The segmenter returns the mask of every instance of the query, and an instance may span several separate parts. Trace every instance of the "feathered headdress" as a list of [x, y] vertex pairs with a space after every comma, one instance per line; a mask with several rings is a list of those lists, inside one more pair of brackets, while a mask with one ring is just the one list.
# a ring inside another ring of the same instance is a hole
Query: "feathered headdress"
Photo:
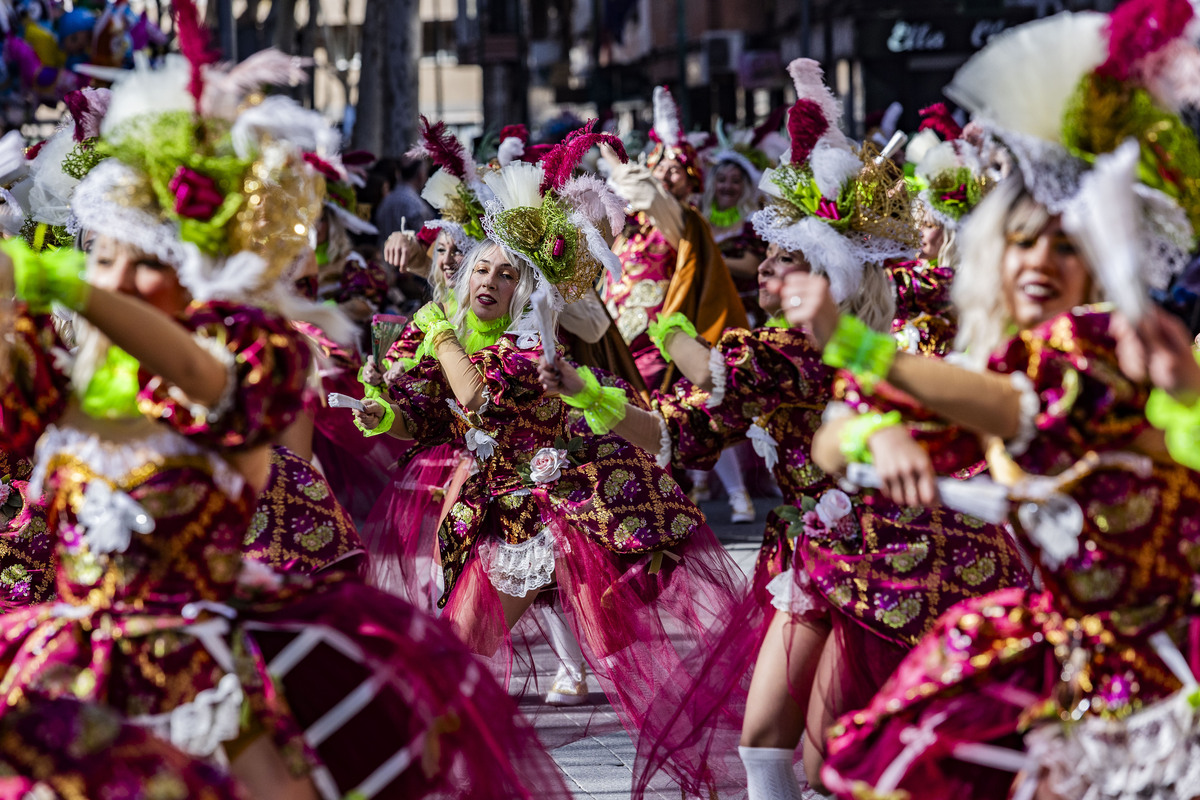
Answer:
[[75, 191], [71, 205], [81, 227], [101, 231], [155, 255], [176, 268], [181, 282], [197, 300], [226, 298], [280, 305], [280, 276], [305, 249], [322, 208], [326, 174], [347, 178], [338, 154], [339, 136], [317, 112], [306, 110], [284, 96], [262, 96], [258, 91], [264, 84], [290, 84], [303, 75], [301, 61], [269, 50], [232, 67], [220, 65], [192, 0], [176, 0], [177, 26], [183, 58], [169, 56], [162, 69], [152, 70], [143, 62], [116, 80], [96, 151], [110, 157], [94, 167]]
[[421, 116], [421, 140], [409, 151], [408, 156], [429, 158], [438, 168], [427, 181], [421, 196], [442, 215], [439, 219], [427, 222], [426, 227], [444, 231], [453, 238], [459, 250], [465, 252], [486, 237], [481, 221], [484, 211], [482, 199], [491, 195], [480, 179], [475, 162], [469, 151], [448, 129], [444, 122], [430, 123], [426, 117]]
[[734, 163], [745, 172], [751, 185], [757, 185], [762, 175], [762, 170], [770, 166], [767, 156], [749, 143], [755, 131], [747, 131], [743, 135], [731, 137], [726, 131], [723, 120], [718, 120], [716, 131], [717, 145], [706, 158], [710, 171], [726, 163]]
[[920, 110], [922, 120], [917, 137], [912, 141], [906, 155], [914, 159], [914, 168], [909, 187], [917, 202], [929, 212], [937, 222], [948, 229], [955, 229], [995, 184], [988, 174], [978, 148], [961, 137], [962, 129], [944, 103], [937, 103]]
[[[1127, 0], [1110, 15], [1089, 12], [1065, 13], [1014, 28], [999, 36], [964, 65], [946, 89], [946, 94], [981, 120], [1013, 152], [1031, 194], [1054, 213], [1066, 213], [1079, 201], [1096, 210], [1117, 204], [1079, 198], [1081, 186], [1091, 193], [1119, 185], [1117, 180], [1083, 180], [1095, 163], [1132, 139], [1138, 146], [1136, 184], [1126, 188], [1139, 194], [1141, 265], [1145, 282], [1162, 289], [1172, 274], [1183, 268], [1194, 242], [1190, 232], [1182, 237], [1174, 207], [1181, 209], [1192, 232], [1200, 228], [1200, 142], [1179, 115], [1182, 105], [1199, 99], [1193, 76], [1200, 62], [1200, 52], [1185, 33], [1195, 14], [1188, 0]], [[1069, 218], [1079, 225], [1071, 234], [1099, 233], [1109, 226], [1083, 224], [1089, 214], [1072, 213]], [[1113, 167], [1111, 175], [1125, 175], [1124, 171]], [[1105, 260], [1092, 265], [1104, 271]]]
[[756, 231], [765, 240], [789, 251], [801, 251], [815, 272], [828, 276], [833, 296], [839, 303], [857, 292], [866, 265], [880, 264], [887, 259], [911, 255], [918, 244], [908, 196], [900, 171], [889, 158], [876, 163], [874, 149], [857, 150], [837, 127], [841, 114], [841, 104], [824, 84], [820, 64], [810, 59], [797, 59], [788, 66], [799, 97], [788, 113], [787, 128], [792, 146], [777, 168], [765, 171], [758, 187], [772, 199], [768, 206], [751, 217]]
[[653, 92], [653, 123], [650, 133], [650, 138], [654, 143], [654, 147], [647, 157], [647, 165], [653, 169], [660, 161], [674, 159], [680, 163], [689, 177], [694, 192], [702, 192], [704, 187], [704, 178], [699, 156], [695, 147], [684, 134], [679, 110], [667, 86], [656, 86]]
[[495, 196], [488, 204], [483, 226], [490, 238], [521, 258], [536, 271], [539, 286], [551, 286], [567, 303], [578, 299], [596, 282], [602, 267], [619, 272], [620, 266], [597, 226], [600, 220], [607, 218], [611, 231], [618, 231], [624, 225], [624, 203], [600, 179], [590, 175], [573, 177], [573, 172], [580, 159], [594, 144], [605, 143], [612, 147], [622, 161], [627, 160], [621, 141], [611, 134], [594, 133], [594, 119], [555, 146], [538, 165], [518, 161], [485, 175], [483, 179]]
[[496, 157], [499, 165], [503, 167], [517, 160], [523, 160], [529, 138], [528, 130], [525, 125], [518, 124], [503, 127], [499, 137], [500, 141]]

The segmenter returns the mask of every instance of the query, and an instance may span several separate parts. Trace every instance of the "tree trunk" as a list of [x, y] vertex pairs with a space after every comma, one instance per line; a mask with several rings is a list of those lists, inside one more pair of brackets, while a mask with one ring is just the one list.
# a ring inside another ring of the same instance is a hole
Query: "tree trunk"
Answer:
[[371, 151], [382, 157], [398, 157], [404, 154], [416, 138], [419, 112], [418, 81], [418, 53], [420, 35], [417, 0], [367, 0], [363, 30], [362, 58], [352, 146]]

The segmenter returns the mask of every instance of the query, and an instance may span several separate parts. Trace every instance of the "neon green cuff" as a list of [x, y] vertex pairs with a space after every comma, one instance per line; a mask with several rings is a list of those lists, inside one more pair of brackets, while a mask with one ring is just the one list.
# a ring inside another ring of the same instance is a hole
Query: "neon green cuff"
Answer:
[[871, 413], [859, 416], [846, 423], [842, 429], [840, 449], [849, 463], [873, 463], [873, 458], [868, 446], [870, 437], [882, 429], [901, 424], [901, 414], [894, 410], [886, 413]]
[[73, 310], [81, 310], [86, 304], [91, 287], [84, 278], [86, 262], [86, 254], [72, 248], [62, 248], [37, 252], [30, 249], [21, 238], [13, 238], [0, 243], [0, 248], [13, 259], [16, 296], [27, 302], [33, 311], [47, 311], [53, 301]]
[[1200, 469], [1200, 401], [1190, 404], [1181, 403], [1164, 390], [1155, 387], [1150, 394], [1145, 411], [1148, 422], [1164, 432], [1168, 452], [1179, 463], [1192, 469]]
[[140, 365], [136, 358], [116, 346], [110, 346], [106, 352], [103, 361], [96, 369], [80, 401], [80, 408], [91, 417], [101, 419], [131, 419], [140, 416], [137, 400], [141, 387], [139, 376]]
[[364, 398], [374, 400], [386, 405], [388, 403], [384, 397], [383, 388], [372, 384], [365, 383], [359, 379], [362, 385]]
[[412, 321], [421, 331], [427, 335], [431, 332], [431, 328], [438, 323], [448, 323], [443, 309], [435, 302], [429, 302], [420, 308], [414, 316]]
[[666, 362], [671, 362], [671, 357], [667, 350], [667, 345], [671, 336], [677, 333], [684, 333], [693, 338], [698, 336], [695, 325], [680, 312], [675, 312], [665, 317], [660, 316], [648, 325], [647, 332], [652, 341], [659, 349]]
[[627, 397], [624, 391], [617, 387], [601, 387], [596, 377], [588, 367], [581, 367], [578, 371], [585, 384], [583, 390], [574, 396], [562, 396], [563, 403], [582, 410], [585, 420], [593, 432], [598, 435], [606, 434], [625, 417]]
[[383, 400], [379, 400], [384, 409], [383, 417], [378, 426], [372, 429], [367, 428], [355, 418], [354, 423], [364, 437], [370, 437], [386, 433], [390, 430], [394, 423], [395, 417], [395, 412], [391, 405]]
[[893, 336], [872, 330], [858, 318], [844, 314], [839, 319], [838, 326], [823, 352], [823, 362], [831, 367], [847, 369], [855, 374], [865, 392], [871, 392], [878, 381], [885, 378], [894, 360], [898, 345]]

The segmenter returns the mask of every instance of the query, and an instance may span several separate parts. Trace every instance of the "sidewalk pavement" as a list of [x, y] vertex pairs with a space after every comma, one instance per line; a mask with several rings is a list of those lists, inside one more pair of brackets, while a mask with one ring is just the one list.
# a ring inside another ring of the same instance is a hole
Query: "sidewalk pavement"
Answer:
[[[567, 784], [577, 800], [627, 800], [630, 794], [636, 745], [620, 725], [612, 708], [593, 682], [588, 704], [573, 708], [553, 708], [545, 705], [532, 688], [520, 702], [522, 712], [531, 720], [567, 779]], [[763, 523], [768, 512], [780, 502], [777, 498], [756, 498], [757, 519], [754, 523], [734, 525], [729, 522], [730, 510], [724, 500], [702, 503], [702, 508], [719, 539], [747, 575], [752, 568], [761, 542]], [[558, 664], [547, 643], [538, 643], [532, 647], [536, 684], [544, 694], [553, 681]], [[652, 782], [647, 800], [680, 800], [680, 791], [677, 784], [660, 774]], [[522, 686], [529, 675], [513, 675], [513, 686]], [[569, 744], [554, 748], [554, 741], [574, 740]], [[580, 739], [580, 728], [586, 731]]]

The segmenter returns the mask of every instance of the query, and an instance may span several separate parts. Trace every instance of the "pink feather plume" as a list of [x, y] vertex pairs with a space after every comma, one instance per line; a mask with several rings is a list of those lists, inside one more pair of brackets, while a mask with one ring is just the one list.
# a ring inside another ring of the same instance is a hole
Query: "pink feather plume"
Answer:
[[562, 142], [551, 149], [542, 159], [544, 177], [541, 186], [541, 192], [560, 188], [571, 178], [573, 170], [588, 151], [597, 144], [606, 144], [614, 149], [622, 163], [627, 163], [628, 159], [621, 140], [613, 134], [593, 132], [597, 119], [591, 119], [582, 127], [569, 134]]
[[920, 110], [921, 122], [919, 126], [919, 131], [931, 129], [946, 141], [953, 141], [961, 137], [963, 131], [961, 127], [953, 117], [945, 103], [938, 102]]
[[1109, 57], [1097, 70], [1098, 75], [1127, 81], [1142, 61], [1182, 35], [1194, 15], [1194, 10], [1188, 0], [1126, 0], [1113, 11], [1107, 24], [1109, 35]]
[[802, 97], [789, 109], [787, 127], [791, 143], [791, 164], [799, 166], [807, 162], [816, 144], [829, 129], [829, 124], [819, 103]]
[[447, 128], [446, 123], [442, 121], [432, 124], [423, 114], [421, 118], [421, 143], [414, 146], [407, 154], [411, 157], [428, 157], [434, 164], [460, 180], [468, 180], [468, 164], [473, 165], [471, 157], [462, 144]]
[[111, 96], [110, 90], [98, 88], [86, 88], [64, 95], [64, 102], [75, 124], [73, 138], [77, 143], [93, 137], [99, 136], [101, 123], [107, 110]]
[[180, 51], [191, 64], [191, 79], [189, 85], [189, 91], [195, 99], [197, 113], [199, 113], [204, 86], [204, 68], [217, 62], [221, 54], [212, 44], [210, 31], [204, 27], [202, 19], [193, 0], [175, 0], [178, 38]]

